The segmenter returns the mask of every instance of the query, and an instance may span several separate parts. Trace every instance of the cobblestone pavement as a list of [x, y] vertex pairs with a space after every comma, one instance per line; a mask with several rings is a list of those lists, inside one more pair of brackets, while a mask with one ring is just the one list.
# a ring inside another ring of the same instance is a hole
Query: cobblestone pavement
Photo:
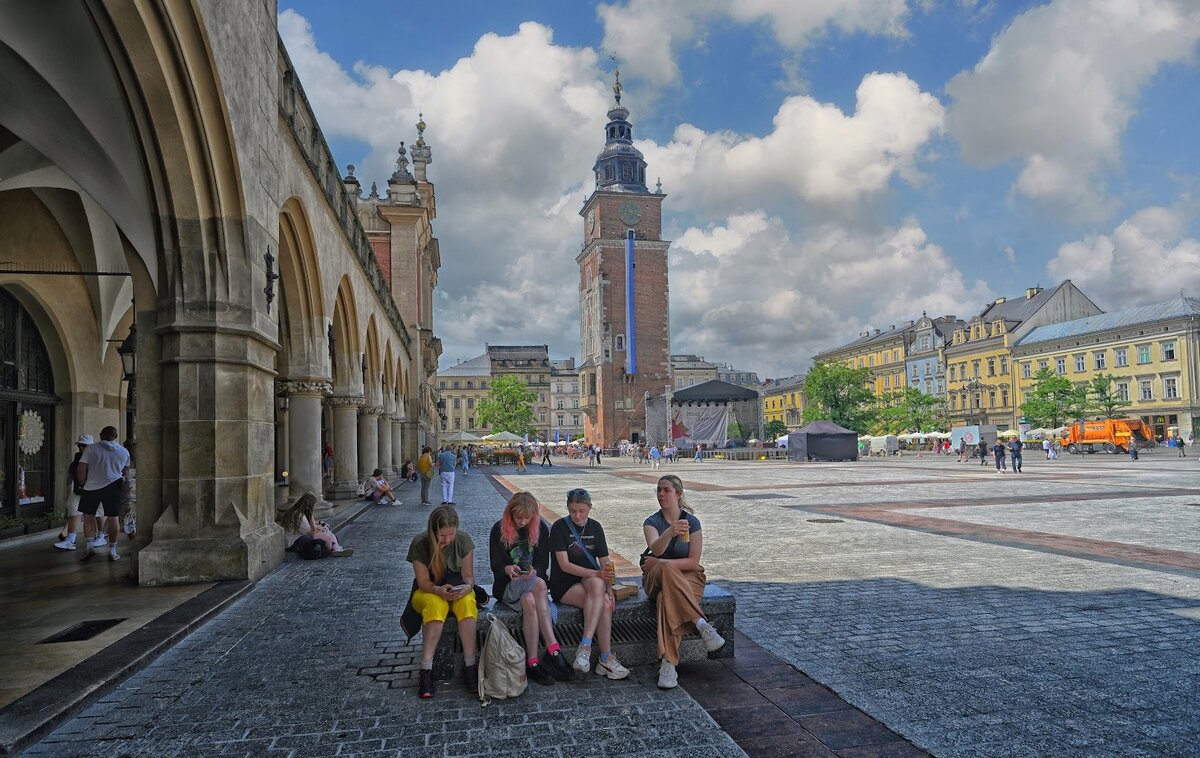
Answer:
[[917, 744], [939, 756], [1195, 755], [1200, 738], [1200, 710], [1194, 706], [1200, 680], [1200, 477], [1196, 461], [1157, 451], [1136, 461], [1100, 455], [1049, 462], [1026, 455], [1025, 474], [996, 474], [993, 468], [934, 455], [837, 464], [679, 462], [658, 472], [626, 461], [536, 476], [507, 476], [561, 513], [566, 489], [582, 485], [591, 491], [613, 550], [635, 557], [644, 545], [638, 526], [656, 508], [652, 484], [658, 473], [678, 473], [704, 526], [707, 576], [738, 595], [737, 627], [749, 637]]
[[[417, 506], [416, 484], [399, 490], [404, 505], [370, 509], [339, 533], [340, 541], [356, 550], [354, 557], [313, 562], [291, 561], [264, 579], [243, 599], [29, 750], [28, 755], [81, 756], [333, 755], [446, 756], [489, 755], [519, 756], [688, 755], [717, 757], [744, 754], [683, 689], [663, 693], [655, 687], [657, 669], [638, 668], [627, 681], [612, 682], [590, 674], [583, 681], [544, 688], [533, 684], [523, 697], [481, 707], [460, 682], [441, 685], [433, 701], [416, 699], [414, 670], [420, 647], [406, 645], [397, 623], [412, 580], [411, 566], [403, 560], [411, 537], [422, 529], [429, 509]], [[464, 527], [477, 542], [477, 579], [487, 582], [487, 535], [504, 502], [481, 471], [459, 478], [456, 496]]]

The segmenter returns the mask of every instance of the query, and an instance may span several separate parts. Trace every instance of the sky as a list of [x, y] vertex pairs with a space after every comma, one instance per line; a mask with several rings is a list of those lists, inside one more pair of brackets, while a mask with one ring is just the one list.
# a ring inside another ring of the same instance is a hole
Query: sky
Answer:
[[337, 162], [385, 188], [401, 141], [414, 142], [419, 113], [428, 125], [441, 257], [433, 328], [443, 342], [442, 368], [478, 355], [490, 344], [548, 344], [553, 358], [579, 356], [578, 255], [584, 230], [579, 211], [593, 188], [592, 166], [602, 146], [614, 66], [619, 65], [636, 146], [665, 192], [663, 237], [670, 240], [671, 349], [773, 378], [806, 371], [813, 354], [855, 339], [861, 331], [949, 313], [968, 319], [992, 300], [1070, 279], [1105, 311], [1200, 293], [1200, 0], [619, 0], [615, 2], [454, 0], [442, 2], [279, 0], [279, 29]]

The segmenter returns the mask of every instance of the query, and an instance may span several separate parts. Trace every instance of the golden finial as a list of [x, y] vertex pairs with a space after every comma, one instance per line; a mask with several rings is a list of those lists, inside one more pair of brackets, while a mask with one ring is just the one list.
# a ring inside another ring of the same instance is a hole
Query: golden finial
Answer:
[[419, 113], [419, 120], [416, 125], [418, 133], [418, 138], [416, 142], [416, 146], [424, 146], [423, 133], [426, 127], [426, 123], [423, 120], [423, 113]]
[[[621, 100], [621, 94], [623, 90], [623, 85], [621, 84], [619, 66], [615, 68], [615, 81], [613, 86], [613, 90], [616, 102], [619, 104]], [[610, 59], [616, 63], [616, 56], [615, 53], [610, 55]]]

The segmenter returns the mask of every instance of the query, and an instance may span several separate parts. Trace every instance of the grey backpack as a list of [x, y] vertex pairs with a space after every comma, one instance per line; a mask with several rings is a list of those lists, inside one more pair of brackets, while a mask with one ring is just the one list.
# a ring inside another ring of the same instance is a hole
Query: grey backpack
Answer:
[[525, 650], [518, 644], [503, 623], [490, 613], [486, 616], [489, 622], [487, 636], [481, 651], [478, 666], [478, 693], [481, 703], [486, 706], [494, 699], [499, 700], [521, 696], [527, 686]]

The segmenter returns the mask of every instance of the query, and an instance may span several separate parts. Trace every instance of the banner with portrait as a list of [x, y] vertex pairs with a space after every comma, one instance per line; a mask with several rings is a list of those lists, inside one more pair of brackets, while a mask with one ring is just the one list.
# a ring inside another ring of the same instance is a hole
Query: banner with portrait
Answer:
[[724, 403], [719, 404], [704, 404], [676, 406], [672, 410], [672, 436], [675, 446], [690, 448], [700, 443], [710, 448], [724, 446], [728, 441], [727, 433], [730, 416], [730, 406]]

